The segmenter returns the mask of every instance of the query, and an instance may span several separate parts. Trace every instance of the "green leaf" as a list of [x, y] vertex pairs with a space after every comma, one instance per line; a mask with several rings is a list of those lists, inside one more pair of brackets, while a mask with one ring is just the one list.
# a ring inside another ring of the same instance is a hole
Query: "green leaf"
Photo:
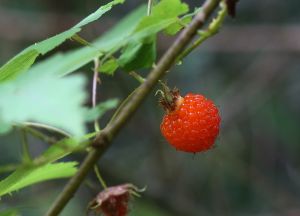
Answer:
[[152, 37], [152, 38], [143, 43], [144, 42], [135, 42], [129, 43], [127, 47], [123, 50], [122, 55], [119, 57], [118, 62], [126, 71], [130, 71], [142, 68], [147, 68], [152, 66], [155, 61], [156, 57], [156, 42], [155, 37]]
[[[33, 66], [30, 70], [38, 72], [41, 71], [48, 73], [50, 72], [59, 76], [63, 76], [69, 74], [93, 60], [96, 57], [101, 57], [104, 52], [108, 52], [114, 49], [122, 47], [123, 42], [125, 38], [129, 37], [136, 27], [140, 19], [145, 15], [147, 10], [145, 6], [143, 5], [127, 16], [114, 27], [100, 38], [95, 41], [92, 45], [92, 47], [85, 47], [81, 48], [62, 54], [57, 54]], [[93, 48], [97, 46], [97, 49]]]
[[13, 78], [13, 77], [22, 72], [28, 70], [28, 69], [33, 63], [39, 54], [39, 52], [33, 49], [34, 50], [31, 50], [25, 51], [15, 57], [8, 62], [3, 66], [0, 69], [0, 82], [7, 79], [9, 77]]
[[[0, 119], [0, 134], [4, 134], [8, 132], [12, 129], [12, 125], [7, 124], [3, 123], [4, 121]], [[2, 121], [2, 125], [1, 123]]]
[[43, 74], [29, 73], [18, 77], [17, 79], [1, 84], [0, 85], [0, 120], [1, 118], [0, 128], [4, 128], [10, 125], [21, 123], [27, 121], [35, 121], [40, 123], [47, 124], [57, 127], [79, 136], [85, 133], [84, 122], [84, 110], [82, 105], [86, 97], [84, 89], [85, 80], [83, 76], [72, 76], [61, 78], [59, 78], [50, 74]]
[[123, 0], [115, 0], [103, 6], [98, 9], [98, 10], [91, 14], [76, 25], [68, 30], [61, 33], [43, 41], [34, 44], [30, 46], [13, 58], [0, 68], [0, 82], [10, 79], [12, 79], [21, 73], [27, 71], [34, 62], [39, 54], [45, 55], [44, 54], [50, 51], [62, 43], [67, 39], [70, 38], [80, 31], [83, 26], [89, 23], [94, 21], [99, 18], [105, 13], [111, 9], [113, 5], [123, 3]]
[[142, 21], [140, 22], [135, 31], [138, 32], [154, 26], [156, 26], [160, 23], [170, 20], [173, 22], [178, 18], [178, 16], [188, 12], [188, 5], [184, 3], [183, 2], [182, 4], [180, 0], [161, 0], [158, 4], [153, 7], [151, 15], [149, 16], [144, 17]]
[[115, 71], [119, 66], [119, 65], [116, 59], [112, 58], [107, 61], [101, 66], [100, 65], [99, 72], [109, 75], [113, 75]]
[[145, 5], [142, 5], [136, 9], [124, 18], [114, 27], [98, 39], [94, 43], [99, 49], [105, 51], [103, 52], [108, 52], [115, 49], [120, 48], [127, 44], [129, 39], [130, 39], [132, 34], [143, 17], [145, 17], [147, 9]]
[[119, 100], [117, 99], [110, 99], [106, 101], [99, 104], [93, 108], [89, 109], [86, 110], [85, 115], [85, 120], [88, 121], [93, 121], [97, 119], [99, 119], [108, 111], [112, 109], [116, 108], [117, 104], [118, 106]]
[[[115, 52], [127, 45], [136, 41], [136, 43], [144, 43], [143, 40], [153, 36], [158, 32], [177, 22], [178, 22], [178, 16], [187, 12], [188, 8], [186, 4], [182, 3], [178, 0], [163, 0], [154, 7], [151, 16], [146, 16], [146, 8], [144, 5], [136, 10], [126, 17], [118, 24], [114, 28], [92, 43], [92, 47], [85, 47], [63, 54], [56, 55], [48, 59], [33, 67], [32, 70], [35, 70], [47, 72], [51, 72], [60, 76], [63, 76], [72, 72], [90, 62], [96, 57], [101, 57], [104, 53]], [[113, 67], [117, 65], [109, 65]], [[151, 44], [146, 44], [150, 47]]]
[[123, 3], [125, 1], [123, 0], [115, 0], [105, 5], [100, 7], [98, 10], [91, 14], [76, 25], [75, 24], [74, 28], [79, 27], [79, 28], [84, 26], [85, 25], [98, 19], [105, 13], [111, 10], [112, 6]]
[[134, 32], [128, 40], [143, 40], [143, 39], [154, 35], [158, 32], [163, 30], [167, 28], [171, 25], [177, 22], [178, 22], [178, 16], [183, 14], [187, 12], [188, 11], [188, 7], [185, 3], [181, 3], [181, 1], [179, 0], [163, 0], [158, 3], [158, 4], [154, 6], [152, 12], [150, 16], [146, 16], [142, 18]]
[[75, 34], [81, 30], [80, 28], [71, 28], [71, 29], [56, 35], [45, 40], [35, 44], [27, 48], [29, 50], [36, 50], [38, 53], [43, 55], [50, 51], [62, 43], [67, 39], [72, 37]]
[[87, 134], [80, 139], [80, 141], [76, 138], [65, 138], [52, 145], [41, 155], [35, 159], [34, 158], [34, 163], [39, 165], [47, 163], [53, 162], [64, 157], [69, 154], [77, 150], [82, 150], [86, 148], [88, 144], [89, 139], [90, 139], [96, 136], [97, 132], [95, 132]]
[[171, 25], [164, 30], [164, 34], [165, 33], [169, 35], [174, 35], [179, 31], [185, 26], [189, 24], [191, 22], [192, 18], [189, 16], [187, 17], [185, 17], [181, 19], [177, 19], [179, 20], [175, 23]]
[[68, 162], [66, 163], [58, 163], [48, 164], [40, 166], [28, 165], [30, 166], [23, 166], [19, 168], [14, 172], [6, 178], [0, 182], [0, 196], [7, 194], [25, 187], [42, 181], [53, 179], [64, 178], [69, 177], [75, 174], [77, 170], [76, 168], [77, 162]]

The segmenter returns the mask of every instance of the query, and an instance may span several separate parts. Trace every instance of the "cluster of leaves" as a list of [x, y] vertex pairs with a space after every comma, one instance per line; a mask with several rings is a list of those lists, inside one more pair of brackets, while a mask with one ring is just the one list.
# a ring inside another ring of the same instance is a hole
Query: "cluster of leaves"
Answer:
[[[77, 162], [56, 162], [62, 158], [76, 151], [88, 149], [90, 139], [95, 136], [96, 132], [88, 133], [85, 126], [86, 122], [97, 120], [108, 110], [116, 107], [119, 102], [115, 99], [111, 99], [92, 108], [88, 108], [83, 105], [87, 98], [87, 94], [84, 90], [86, 80], [83, 75], [69, 75], [95, 59], [99, 59], [100, 65], [97, 72], [113, 76], [117, 68], [126, 72], [152, 67], [156, 60], [156, 41], [157, 33], [162, 32], [168, 35], [174, 35], [189, 23], [199, 9], [189, 13], [188, 5], [178, 0], [162, 0], [152, 8], [151, 14], [146, 14], [147, 10], [146, 6], [142, 5], [123, 19], [113, 28], [102, 36], [91, 43], [81, 38], [78, 34], [84, 26], [98, 19], [104, 14], [111, 10], [113, 6], [123, 3], [125, 0], [115, 0], [101, 7], [70, 29], [36, 44], [30, 46], [14, 57], [0, 68], [0, 133], [6, 133], [14, 127], [27, 128], [37, 124], [68, 133], [68, 137], [53, 144], [39, 156], [32, 160], [24, 150], [23, 161], [13, 172], [0, 182], [0, 196], [6, 195], [30, 185], [46, 180], [69, 177], [75, 174]], [[44, 55], [68, 39], [79, 42], [83, 47], [63, 53], [57, 53], [34, 65], [35, 61], [40, 55]], [[202, 41], [217, 32], [226, 12], [224, 8], [208, 27], [207, 32], [201, 32], [200, 37], [186, 52], [187, 53]]]
[[[68, 30], [28, 47], [5, 64], [0, 69], [0, 133], [5, 133], [11, 130], [13, 126], [20, 127], [27, 127], [26, 122], [31, 121], [57, 128], [70, 133], [74, 138], [66, 138], [52, 145], [40, 156], [20, 165], [14, 172], [0, 182], [0, 196], [11, 193], [24, 187], [41, 181], [72, 176], [76, 171], [76, 162], [55, 162], [59, 159], [79, 149], [86, 149], [89, 139], [95, 136], [95, 132], [86, 135], [85, 123], [99, 118], [107, 110], [113, 108], [117, 105], [117, 100], [110, 100], [100, 104], [92, 109], [82, 106], [88, 97], [84, 89], [86, 81], [83, 75], [68, 75], [96, 58], [100, 59], [101, 65], [98, 72], [111, 75], [119, 68], [127, 72], [134, 70], [151, 67], [156, 59], [156, 36], [159, 31], [173, 36], [190, 21], [194, 13], [187, 14], [189, 10], [188, 6], [179, 0], [163, 0], [153, 7], [151, 15], [146, 14], [147, 9], [144, 4], [126, 17], [108, 32], [98, 39], [91, 43], [86, 42], [78, 34], [84, 26], [98, 19], [105, 13], [112, 9], [112, 7], [123, 2], [123, 0], [114, 0], [88, 16], [76, 25]], [[40, 55], [44, 55], [68, 39], [72, 39], [86, 45], [80, 48], [64, 53], [58, 53], [35, 64], [34, 63]]]

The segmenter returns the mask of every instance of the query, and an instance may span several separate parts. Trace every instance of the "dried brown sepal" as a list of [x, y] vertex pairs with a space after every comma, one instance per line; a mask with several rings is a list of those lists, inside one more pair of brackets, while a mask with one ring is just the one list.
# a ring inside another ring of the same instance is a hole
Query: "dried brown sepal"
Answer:
[[165, 112], [169, 113], [174, 111], [178, 108], [182, 101], [182, 97], [180, 96], [179, 89], [176, 88], [176, 87], [171, 90], [170, 89], [164, 82], [160, 81], [160, 83], [162, 86], [162, 90], [158, 90], [156, 93], [156, 94], [160, 93], [160, 97], [158, 101], [160, 105], [161, 105]]
[[226, 2], [228, 13], [230, 16], [234, 18], [236, 14], [236, 5], [238, 1], [239, 0], [227, 0], [224, 2]]
[[[174, 89], [163, 95], [159, 98], [159, 103], [166, 112], [169, 113], [175, 111], [178, 107], [178, 101], [181, 97], [177, 88], [174, 88]], [[168, 96], [165, 95], [168, 94]]]
[[131, 196], [131, 195], [135, 195], [139, 193], [137, 192], [141, 192], [144, 190], [140, 190], [135, 186], [131, 184], [123, 184], [117, 186], [109, 187], [99, 193], [94, 200], [91, 201], [88, 207], [89, 212], [91, 210], [96, 211], [94, 212], [98, 214], [102, 213], [105, 216], [126, 216], [128, 213], [129, 208], [128, 207]]

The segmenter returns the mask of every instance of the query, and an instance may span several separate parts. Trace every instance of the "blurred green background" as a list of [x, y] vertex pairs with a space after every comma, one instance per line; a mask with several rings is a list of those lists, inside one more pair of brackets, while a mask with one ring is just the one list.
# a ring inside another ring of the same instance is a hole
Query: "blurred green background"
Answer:
[[[182, 93], [193, 92], [202, 93], [216, 102], [221, 111], [222, 119], [222, 129], [215, 148], [205, 153], [194, 155], [178, 152], [169, 146], [160, 134], [159, 126], [163, 113], [158, 104], [153, 92], [136, 114], [128, 123], [99, 163], [102, 174], [109, 186], [129, 182], [141, 187], [147, 186], [147, 190], [131, 204], [131, 216], [232, 216], [236, 215], [247, 216], [255, 215], [264, 216], [300, 216], [300, 42], [300, 2], [296, 0], [283, 1], [277, 0], [254, 0], [250, 1], [240, 0], [236, 19], [228, 18], [220, 33], [186, 58], [182, 65], [173, 68], [167, 78], [169, 85], [178, 87]], [[4, 63], [10, 58], [29, 45], [66, 29], [107, 1], [53, 0], [0, 0], [0, 64]], [[0, 209], [17, 208], [24, 216], [38, 216], [43, 215], [65, 184], [67, 180], [56, 180], [39, 184], [2, 198], [0, 202]], [[121, 70], [113, 77], [101, 76], [102, 82], [98, 94], [98, 101], [113, 97], [124, 98], [139, 84], [133, 79]], [[144, 2], [129, 0], [124, 4], [116, 7], [101, 19], [85, 28], [80, 35], [89, 40], [96, 38], [111, 27], [130, 11]], [[87, 203], [102, 189], [92, 172], [86, 181], [61, 215], [66, 216], [84, 216]], [[0, 164], [19, 163], [21, 154], [20, 139], [18, 132], [13, 132], [0, 138], [1, 149]], [[31, 137], [31, 152], [35, 156], [48, 146]], [[170, 37], [160, 36], [158, 46], [160, 56], [174, 40]], [[54, 51], [62, 51], [79, 46], [75, 42], [69, 41]], [[91, 78], [91, 64], [79, 71]], [[84, 154], [71, 155], [67, 160], [83, 160]], [[198, 6], [204, 1], [190, 1], [191, 8]], [[102, 125], [108, 120], [108, 115], [103, 120]], [[8, 173], [0, 173], [3, 178]], [[145, 76], [148, 71], [141, 71]], [[87, 92], [92, 89], [87, 85]]]

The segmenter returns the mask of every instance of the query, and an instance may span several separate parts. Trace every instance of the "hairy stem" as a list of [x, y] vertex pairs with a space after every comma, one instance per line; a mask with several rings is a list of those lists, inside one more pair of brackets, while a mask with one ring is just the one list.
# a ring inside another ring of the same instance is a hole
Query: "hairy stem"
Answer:
[[85, 178], [87, 174], [93, 167], [101, 156], [106, 150], [115, 136], [128, 120], [135, 112], [145, 98], [150, 92], [158, 81], [172, 66], [176, 61], [177, 58], [184, 49], [192, 40], [199, 28], [203, 26], [205, 22], [217, 7], [220, 1], [221, 0], [206, 0], [203, 5], [201, 10], [194, 18], [188, 27], [184, 29], [175, 41], [162, 57], [155, 68], [151, 71], [145, 80], [133, 95], [128, 103], [127, 102], [120, 112], [116, 117], [114, 121], [107, 125], [97, 136], [92, 142], [92, 144], [95, 148], [91, 150], [83, 162], [78, 171], [70, 180], [65, 187], [46, 215], [49, 216], [55, 216], [59, 214], [72, 197]]

